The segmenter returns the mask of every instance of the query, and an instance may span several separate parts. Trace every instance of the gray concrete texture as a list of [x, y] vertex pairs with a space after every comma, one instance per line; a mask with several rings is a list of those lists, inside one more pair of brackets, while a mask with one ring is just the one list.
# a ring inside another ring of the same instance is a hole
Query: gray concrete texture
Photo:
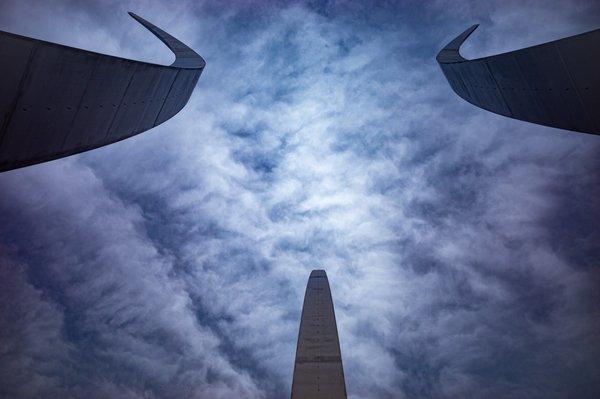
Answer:
[[174, 52], [176, 59], [172, 65], [166, 66], [114, 57], [0, 31], [0, 172], [55, 159], [93, 149], [125, 139], [157, 126], [174, 116], [185, 106], [193, 91], [205, 65], [204, 60], [194, 51], [165, 32], [130, 12], [132, 17], [146, 27]]
[[464, 59], [459, 52], [460, 46], [479, 25], [474, 25], [453, 40], [438, 53], [437, 60], [452, 89], [465, 100], [483, 109], [505, 116], [542, 125], [591, 134], [600, 134], [600, 29], [535, 46], [497, 55], [471, 60]]
[[294, 370], [291, 397], [293, 399], [330, 399], [347, 398], [346, 392], [342, 361], [333, 303], [327, 276], [324, 270], [313, 270], [310, 275], [306, 290], [302, 311]]

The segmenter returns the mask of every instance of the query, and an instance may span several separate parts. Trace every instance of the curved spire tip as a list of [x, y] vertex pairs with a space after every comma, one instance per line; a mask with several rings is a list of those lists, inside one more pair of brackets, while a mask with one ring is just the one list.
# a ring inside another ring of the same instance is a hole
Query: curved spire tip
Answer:
[[472, 33], [478, 28], [479, 24], [474, 24], [467, 29], [447, 44], [438, 54], [436, 58], [439, 63], [444, 63], [459, 62], [467, 60], [461, 56], [459, 51], [461, 46]]
[[193, 69], [200, 69], [205, 67], [205, 61], [202, 57], [189, 47], [177, 39], [148, 21], [129, 10], [128, 14], [147, 29], [166, 45], [174, 54], [176, 58], [171, 66], [180, 68]]

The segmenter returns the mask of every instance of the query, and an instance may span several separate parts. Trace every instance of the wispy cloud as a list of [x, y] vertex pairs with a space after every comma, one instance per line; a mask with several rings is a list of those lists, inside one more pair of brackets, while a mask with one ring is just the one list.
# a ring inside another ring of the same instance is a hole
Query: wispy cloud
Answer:
[[438, 48], [471, 22], [487, 22], [465, 49], [473, 54], [516, 48], [595, 28], [591, 16], [600, 12], [592, 2], [491, 4], [485, 7], [470, 2], [404, 3], [382, 9], [358, 3], [293, 4], [243, 3], [233, 6], [147, 3], [6, 3], [0, 6], [0, 28], [101, 51], [147, 59], [167, 57], [154, 39], [128, 21], [124, 11], [130, 7], [196, 48], [209, 62], [192, 99], [180, 115], [149, 133], [90, 153], [0, 175], [0, 316], [7, 329], [0, 334], [0, 392], [13, 396], [271, 398], [289, 395], [301, 302], [310, 269], [326, 268], [331, 279], [349, 394], [356, 398], [415, 397], [594, 397], [598, 390], [598, 263], [600, 178], [597, 172], [600, 143], [593, 137], [512, 121], [474, 108], [453, 95], [433, 59]]

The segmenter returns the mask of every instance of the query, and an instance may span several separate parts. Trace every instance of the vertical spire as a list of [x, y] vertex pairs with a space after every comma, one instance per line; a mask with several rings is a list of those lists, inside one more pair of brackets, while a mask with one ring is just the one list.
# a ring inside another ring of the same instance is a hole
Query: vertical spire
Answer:
[[291, 395], [291, 399], [343, 399], [347, 397], [338, 335], [332, 298], [327, 276], [324, 270], [313, 270], [309, 278], [306, 290], [302, 312], [298, 339]]

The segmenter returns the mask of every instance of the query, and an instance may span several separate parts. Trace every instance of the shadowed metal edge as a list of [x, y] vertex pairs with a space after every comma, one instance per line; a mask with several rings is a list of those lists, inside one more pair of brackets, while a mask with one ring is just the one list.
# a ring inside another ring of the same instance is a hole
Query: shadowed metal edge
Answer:
[[151, 129], [171, 118], [185, 106], [205, 66], [205, 60], [190, 48], [161, 29], [135, 14], [128, 13], [164, 43], [175, 54], [175, 61], [169, 66], [121, 58], [0, 31], [0, 134], [0, 172], [57, 159], [114, 143]]
[[468, 60], [461, 56], [460, 47], [479, 25], [473, 25], [447, 44], [437, 55], [436, 59], [450, 85], [457, 95], [474, 105], [492, 112], [512, 118], [547, 126], [591, 134], [600, 134], [600, 80], [597, 72], [600, 68], [600, 29], [577, 35], [514, 51], [472, 60]]

